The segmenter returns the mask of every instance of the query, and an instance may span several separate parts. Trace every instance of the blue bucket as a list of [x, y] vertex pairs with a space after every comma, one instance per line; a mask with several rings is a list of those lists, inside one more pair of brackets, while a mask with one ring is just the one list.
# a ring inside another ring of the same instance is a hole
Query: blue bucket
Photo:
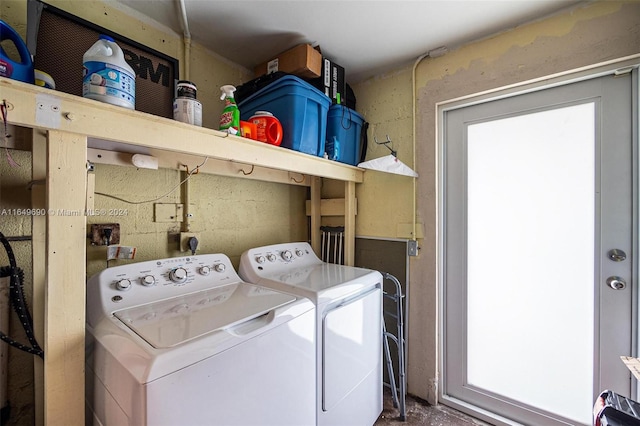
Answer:
[[20, 62], [15, 62], [10, 58], [0, 45], [0, 76], [29, 83], [34, 84], [34, 68], [31, 56], [27, 47], [20, 36], [11, 26], [0, 20], [0, 41], [9, 40], [13, 42], [20, 57]]
[[362, 128], [365, 120], [361, 115], [354, 110], [342, 105], [334, 104], [328, 109], [326, 137], [326, 149], [329, 159], [356, 166], [359, 163], [361, 155], [361, 138]]

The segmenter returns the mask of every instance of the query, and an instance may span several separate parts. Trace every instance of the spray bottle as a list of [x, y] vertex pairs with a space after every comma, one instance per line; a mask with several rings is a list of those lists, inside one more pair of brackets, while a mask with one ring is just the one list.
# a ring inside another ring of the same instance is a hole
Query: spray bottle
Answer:
[[240, 121], [240, 112], [234, 98], [235, 87], [231, 85], [225, 85], [220, 88], [222, 92], [221, 100], [225, 100], [225, 105], [220, 120], [220, 130], [235, 135], [239, 133]]

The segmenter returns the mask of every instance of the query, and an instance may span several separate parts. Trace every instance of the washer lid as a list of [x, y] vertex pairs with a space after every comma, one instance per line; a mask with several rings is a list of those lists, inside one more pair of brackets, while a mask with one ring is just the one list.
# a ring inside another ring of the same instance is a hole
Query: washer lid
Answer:
[[[380, 272], [362, 268], [326, 263], [323, 263], [304, 267], [294, 268], [286, 272], [260, 273], [261, 279], [259, 284], [308, 298], [317, 303], [343, 296], [374, 285], [382, 281]], [[283, 285], [273, 285], [279, 282]]]
[[225, 329], [260, 316], [272, 310], [295, 301], [296, 297], [254, 285], [239, 282], [144, 305], [115, 312], [114, 315], [128, 327], [155, 348], [169, 348], [219, 330]]

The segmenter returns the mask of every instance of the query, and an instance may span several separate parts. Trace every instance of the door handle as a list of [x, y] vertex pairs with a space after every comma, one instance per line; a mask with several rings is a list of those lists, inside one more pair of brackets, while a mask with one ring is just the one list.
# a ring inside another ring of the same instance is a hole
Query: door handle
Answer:
[[618, 276], [612, 276], [608, 278], [607, 278], [606, 282], [608, 286], [615, 290], [621, 290], [625, 288], [626, 286], [626, 281], [622, 278]]

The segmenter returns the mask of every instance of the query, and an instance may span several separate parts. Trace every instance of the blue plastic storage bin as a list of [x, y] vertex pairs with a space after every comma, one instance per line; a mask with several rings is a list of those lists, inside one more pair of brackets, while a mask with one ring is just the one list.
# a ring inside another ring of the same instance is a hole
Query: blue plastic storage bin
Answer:
[[364, 118], [354, 110], [343, 105], [335, 104], [329, 108], [327, 122], [326, 144], [325, 148], [329, 158], [344, 163], [352, 165], [357, 165], [360, 159], [361, 149], [360, 145], [361, 139], [361, 133], [364, 122]]
[[266, 86], [239, 103], [238, 107], [241, 114], [241, 120], [246, 121], [258, 111], [269, 111], [281, 122], [283, 130], [283, 137], [281, 146], [301, 152], [317, 156], [323, 156], [325, 151], [325, 143], [327, 114], [331, 100], [324, 94], [306, 82], [294, 76], [285, 76]]

